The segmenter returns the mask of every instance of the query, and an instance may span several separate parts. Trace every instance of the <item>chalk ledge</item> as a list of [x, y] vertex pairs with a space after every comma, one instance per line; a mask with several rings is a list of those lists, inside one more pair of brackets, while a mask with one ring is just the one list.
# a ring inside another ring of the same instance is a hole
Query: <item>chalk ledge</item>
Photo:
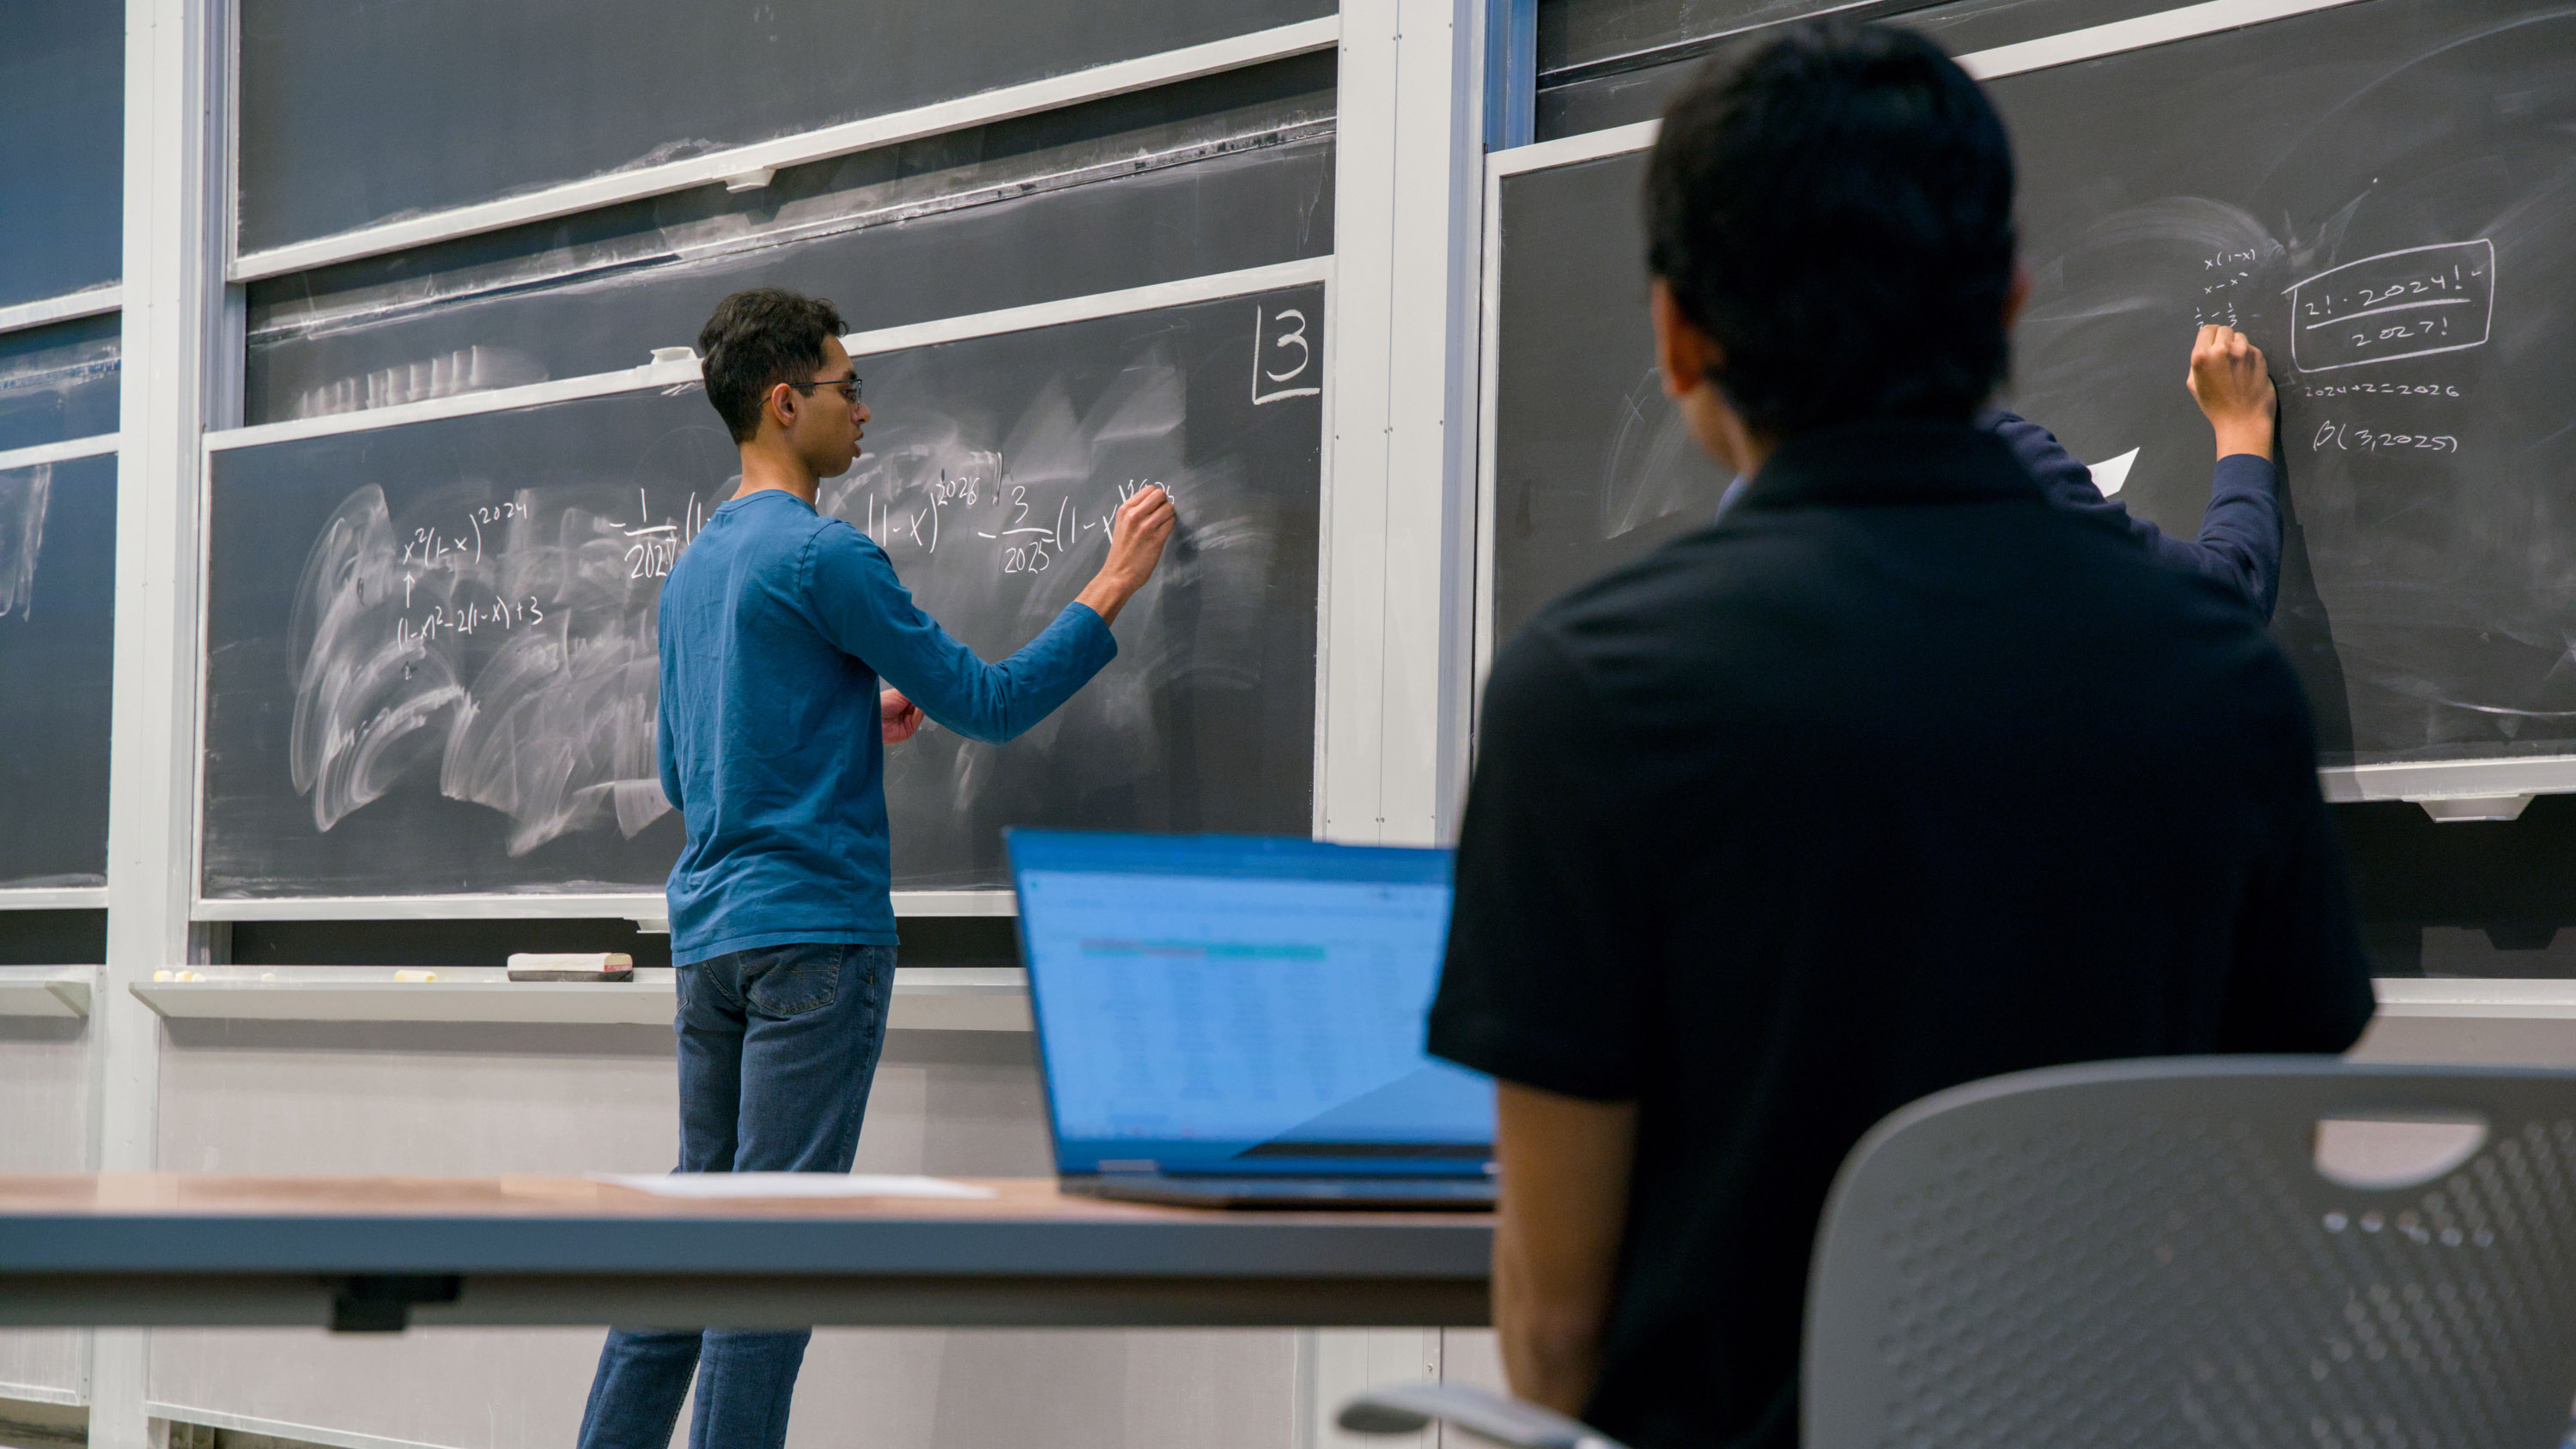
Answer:
[[[200, 979], [132, 982], [130, 992], [165, 1019], [352, 1022], [526, 1023], [669, 1026], [674, 1012], [676, 973], [669, 968], [639, 968], [633, 982], [510, 982], [503, 967], [411, 969], [398, 981], [392, 968], [262, 968], [207, 966], [188, 969]], [[1024, 1032], [1031, 1029], [1025, 975], [1018, 967], [906, 967], [897, 969], [889, 1029]]]
[[80, 965], [39, 966], [0, 966], [0, 1017], [85, 1018], [90, 1011], [93, 988], [99, 967]]

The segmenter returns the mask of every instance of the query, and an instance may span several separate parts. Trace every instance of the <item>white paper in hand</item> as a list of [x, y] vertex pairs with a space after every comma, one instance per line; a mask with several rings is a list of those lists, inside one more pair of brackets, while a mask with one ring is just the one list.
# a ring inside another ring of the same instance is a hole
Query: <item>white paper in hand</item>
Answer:
[[924, 1176], [778, 1172], [589, 1175], [593, 1180], [664, 1197], [699, 1199], [831, 1198], [898, 1197], [958, 1200], [988, 1199], [996, 1195], [990, 1188]]

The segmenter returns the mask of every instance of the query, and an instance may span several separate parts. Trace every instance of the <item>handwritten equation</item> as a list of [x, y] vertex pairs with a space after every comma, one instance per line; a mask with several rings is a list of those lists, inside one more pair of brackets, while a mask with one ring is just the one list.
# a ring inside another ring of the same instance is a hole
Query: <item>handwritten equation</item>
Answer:
[[493, 594], [488, 604], [481, 600], [442, 601], [414, 614], [411, 610], [411, 582], [406, 579], [406, 613], [395, 620], [397, 646], [407, 650], [427, 647], [445, 635], [473, 636], [481, 629], [507, 630], [526, 624], [542, 623], [546, 616], [540, 599], [530, 594], [515, 600]]
[[2338, 266], [2285, 289], [2293, 308], [2292, 361], [2301, 372], [2320, 372], [2464, 350], [2484, 345], [2491, 331], [2496, 260], [2491, 240], [2479, 240], [2402, 249]]
[[2463, 395], [2457, 384], [2438, 382], [2400, 383], [2373, 381], [2356, 382], [2304, 383], [2297, 390], [2308, 398], [2326, 398], [2350, 396], [2394, 396], [2456, 399]]
[[[2246, 286], [2254, 281], [2267, 259], [2266, 251], [2253, 248], [2224, 248], [2200, 259], [2204, 282], [2195, 303], [2195, 325], [2219, 324], [2234, 327], [2243, 327], [2238, 299]], [[2277, 244], [2269, 244], [2270, 260], [2277, 260], [2279, 251]]]
[[1159, 487], [1179, 498], [1175, 485], [1161, 478], [1129, 478], [1116, 486], [1114, 502], [1088, 515], [1071, 487], [1042, 491], [1033, 499], [1030, 486], [1008, 481], [997, 453], [991, 475], [942, 469], [935, 480], [908, 490], [909, 496], [874, 494], [861, 498], [860, 529], [881, 546], [905, 541], [936, 557], [945, 539], [953, 551], [962, 537], [991, 543], [999, 574], [1044, 573], [1093, 533], [1106, 543], [1112, 532], [1116, 508], [1145, 487]]
[[393, 622], [396, 647], [414, 655], [449, 638], [471, 638], [486, 631], [504, 633], [546, 621], [547, 601], [538, 594], [505, 587], [505, 580], [522, 572], [530, 554], [567, 547], [588, 557], [580, 572], [613, 576], [627, 583], [647, 583], [667, 577], [681, 550], [705, 524], [704, 500], [692, 494], [678, 518], [655, 522], [647, 495], [638, 489], [634, 524], [615, 517], [583, 516], [579, 524], [566, 519], [568, 536], [541, 547], [520, 532], [537, 517], [528, 493], [466, 509], [451, 522], [416, 524], [403, 532], [395, 561], [403, 600]]
[[2331, 446], [2337, 450], [2389, 454], [2409, 452], [2456, 454], [2461, 446], [2456, 436], [2394, 432], [2326, 419], [2314, 432], [2311, 443], [2312, 452], [2324, 451]]

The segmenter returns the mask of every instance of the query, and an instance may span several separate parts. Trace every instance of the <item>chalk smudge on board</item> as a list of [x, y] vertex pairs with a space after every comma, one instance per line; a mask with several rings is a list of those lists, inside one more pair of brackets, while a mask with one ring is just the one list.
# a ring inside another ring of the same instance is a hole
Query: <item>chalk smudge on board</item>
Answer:
[[51, 491], [52, 464], [0, 471], [0, 619], [28, 616], [32, 609], [35, 579]]
[[932, 359], [861, 359], [873, 396], [888, 398], [869, 434], [868, 451], [848, 475], [823, 483], [817, 507], [860, 528], [887, 549], [906, 584], [931, 617], [971, 628], [967, 642], [990, 660], [1026, 644], [1064, 609], [1107, 558], [1113, 514], [1126, 497], [1147, 486], [1163, 486], [1174, 499], [1180, 523], [1155, 574], [1118, 620], [1121, 656], [1060, 709], [1008, 746], [934, 737], [887, 756], [889, 802], [964, 820], [1021, 795], [1038, 775], [1093, 791], [1146, 788], [1172, 768], [1174, 744], [1156, 703], [1201, 688], [1245, 693], [1257, 687], [1264, 615], [1278, 544], [1271, 513], [1251, 481], [1229, 462], [1189, 461], [1186, 432], [1187, 374], [1160, 343], [1139, 349], [1081, 404], [1056, 380], [1009, 409], [985, 415], [941, 405], [955, 394]]
[[1603, 456], [1599, 490], [1602, 501], [1600, 537], [1607, 541], [1689, 508], [1713, 516], [1719, 501], [1718, 495], [1701, 496], [1706, 471], [1687, 466], [1695, 446], [1679, 409], [1663, 396], [1659, 370], [1650, 364], [1622, 399], [1615, 433]]
[[643, 497], [600, 486], [522, 489], [497, 503], [488, 487], [446, 491], [395, 521], [378, 486], [365, 484], [346, 497], [310, 552], [296, 599], [290, 652], [297, 669], [289, 769], [321, 832], [384, 794], [410, 771], [435, 769], [442, 794], [495, 809], [513, 822], [506, 849], [514, 858], [569, 832], [612, 823], [629, 838], [669, 811], [654, 766], [654, 722], [659, 680], [652, 604], [670, 561], [704, 514], [693, 497], [678, 521], [645, 519]]
[[299, 418], [327, 416], [548, 381], [548, 370], [533, 357], [515, 349], [477, 344], [432, 356], [334, 379], [303, 390], [295, 398], [288, 415]]

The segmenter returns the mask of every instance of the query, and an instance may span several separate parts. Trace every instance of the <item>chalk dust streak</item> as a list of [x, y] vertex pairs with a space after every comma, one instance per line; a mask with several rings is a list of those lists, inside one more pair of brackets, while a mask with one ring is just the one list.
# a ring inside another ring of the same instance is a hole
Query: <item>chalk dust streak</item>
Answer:
[[[290, 636], [297, 675], [290, 745], [290, 771], [321, 832], [385, 794], [408, 773], [435, 769], [442, 794], [497, 810], [511, 821], [507, 849], [514, 858], [571, 831], [612, 822], [630, 838], [669, 810], [655, 771], [654, 718], [659, 683], [652, 607], [660, 579], [636, 568], [638, 523], [626, 524], [614, 488], [526, 489], [495, 507], [486, 488], [446, 493], [395, 521], [380, 487], [366, 484], [347, 495], [306, 559]], [[478, 525], [476, 513], [509, 513], [507, 520]]]
[[52, 464], [43, 464], [0, 472], [0, 619], [26, 616], [32, 608], [34, 584], [51, 489]]

